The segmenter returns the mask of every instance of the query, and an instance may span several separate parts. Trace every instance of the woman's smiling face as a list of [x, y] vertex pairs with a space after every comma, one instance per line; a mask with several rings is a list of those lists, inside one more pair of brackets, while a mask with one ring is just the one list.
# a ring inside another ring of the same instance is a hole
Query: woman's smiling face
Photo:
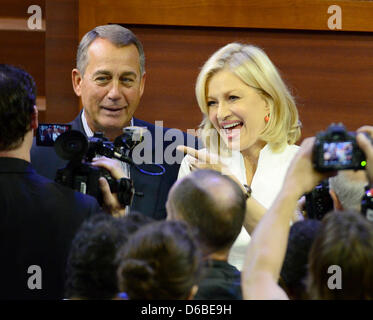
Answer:
[[264, 100], [257, 90], [249, 86], [233, 73], [226, 69], [222, 69], [212, 76], [207, 83], [207, 97], [208, 115], [215, 128], [219, 133], [228, 147], [234, 150], [244, 151], [257, 143], [260, 134], [263, 130], [265, 126], [265, 117], [269, 112], [269, 108]]

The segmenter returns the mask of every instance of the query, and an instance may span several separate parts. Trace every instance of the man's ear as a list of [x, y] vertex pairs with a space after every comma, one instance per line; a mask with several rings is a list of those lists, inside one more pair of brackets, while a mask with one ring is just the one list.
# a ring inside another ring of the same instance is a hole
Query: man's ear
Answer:
[[144, 72], [141, 78], [140, 83], [140, 97], [142, 97], [144, 90], [146, 77], [146, 73]]
[[33, 112], [31, 116], [31, 129], [36, 130], [38, 127], [38, 110], [36, 104], [33, 108]]
[[81, 95], [81, 86], [83, 77], [78, 69], [74, 68], [72, 71], [72, 83], [75, 94], [80, 97]]
[[343, 207], [334, 190], [333, 189], [329, 189], [329, 193], [333, 201], [333, 205], [335, 210], [343, 210]]

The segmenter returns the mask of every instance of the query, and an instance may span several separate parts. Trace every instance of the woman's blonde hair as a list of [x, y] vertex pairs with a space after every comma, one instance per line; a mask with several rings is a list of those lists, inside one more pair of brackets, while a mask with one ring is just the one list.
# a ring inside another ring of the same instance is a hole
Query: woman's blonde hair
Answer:
[[207, 94], [207, 85], [212, 76], [222, 69], [227, 69], [233, 73], [249, 86], [257, 90], [266, 102], [270, 115], [269, 120], [259, 138], [268, 143], [273, 151], [281, 151], [288, 144], [293, 144], [300, 138], [300, 123], [298, 117], [298, 113], [294, 99], [280, 76], [278, 71], [264, 51], [257, 47], [252, 45], [246, 45], [238, 43], [230, 43], [220, 49], [211, 56], [204, 65], [197, 79], [195, 91], [197, 100], [204, 117], [200, 126], [202, 139], [208, 149], [215, 147], [211, 144], [221, 144], [219, 134], [217, 142], [211, 139], [211, 130], [215, 130], [213, 125], [208, 117]]

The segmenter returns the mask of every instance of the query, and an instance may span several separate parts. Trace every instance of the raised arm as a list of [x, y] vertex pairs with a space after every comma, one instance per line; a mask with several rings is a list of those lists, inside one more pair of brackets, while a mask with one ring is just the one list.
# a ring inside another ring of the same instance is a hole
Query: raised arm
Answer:
[[288, 299], [287, 295], [277, 284], [286, 251], [290, 226], [290, 222], [296, 209], [298, 199], [305, 193], [309, 191], [321, 181], [332, 174], [321, 174], [313, 169], [311, 158], [312, 150], [314, 142], [314, 138], [309, 138], [304, 140], [299, 151], [293, 160], [287, 172], [283, 187], [273, 204], [260, 221], [253, 233], [247, 252], [242, 277], [242, 287], [244, 299]]

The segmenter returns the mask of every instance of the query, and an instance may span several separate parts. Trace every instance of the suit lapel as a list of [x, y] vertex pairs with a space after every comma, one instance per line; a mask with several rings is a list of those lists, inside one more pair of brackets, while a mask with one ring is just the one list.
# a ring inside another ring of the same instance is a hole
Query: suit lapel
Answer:
[[[158, 209], [159, 191], [161, 188], [161, 183], [164, 175], [158, 176], [151, 176], [139, 171], [135, 166], [131, 166], [130, 170], [131, 174], [131, 179], [135, 180], [135, 187], [136, 191], [144, 193], [144, 198], [142, 203], [146, 203], [148, 208], [152, 204], [153, 207], [152, 210], [154, 212]], [[151, 135], [152, 139], [151, 143], [152, 145], [152, 161], [154, 161], [155, 155], [154, 145], [155, 145], [154, 141], [153, 141], [155, 133], [154, 131], [154, 127], [148, 125], [148, 123], [134, 118], [134, 126], [144, 127], [148, 129]], [[159, 172], [158, 168], [148, 164], [141, 164], [136, 167], [143, 170], [153, 172], [151, 171]], [[139, 197], [135, 197], [133, 209], [141, 211], [141, 207], [137, 208], [138, 207], [136, 199]], [[156, 193], [155, 190], [159, 190]]]

